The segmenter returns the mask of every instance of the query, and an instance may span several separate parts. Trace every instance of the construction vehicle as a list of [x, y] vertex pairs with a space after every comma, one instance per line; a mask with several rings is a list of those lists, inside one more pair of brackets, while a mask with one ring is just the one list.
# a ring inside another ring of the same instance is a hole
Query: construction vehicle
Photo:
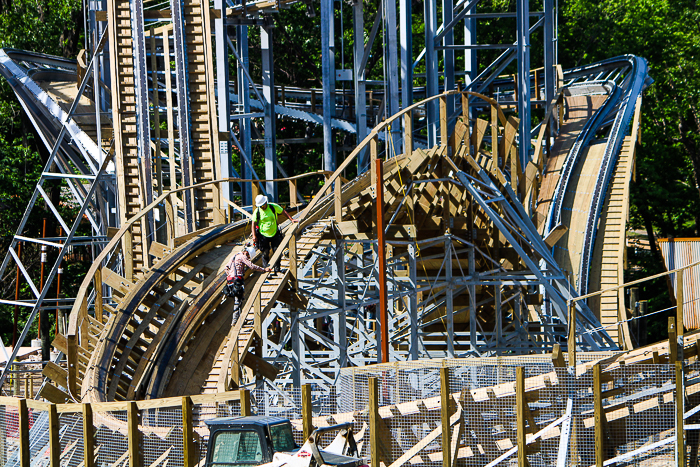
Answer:
[[[205, 421], [210, 431], [206, 459], [206, 467], [247, 467], [252, 466], [275, 467], [367, 467], [364, 459], [359, 457], [359, 451], [352, 430], [352, 424], [348, 423], [319, 428], [312, 432], [301, 448], [295, 442], [290, 421], [286, 418], [262, 416], [235, 417], [219, 418]], [[324, 433], [339, 431], [335, 438], [327, 448], [321, 450], [316, 443]]]

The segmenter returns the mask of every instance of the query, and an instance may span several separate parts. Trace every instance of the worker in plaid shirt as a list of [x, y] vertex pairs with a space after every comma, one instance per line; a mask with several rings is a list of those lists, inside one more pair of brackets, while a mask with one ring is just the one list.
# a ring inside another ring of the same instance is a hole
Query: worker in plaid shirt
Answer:
[[239, 316], [244, 294], [244, 275], [247, 268], [251, 269], [255, 271], [268, 272], [272, 271], [271, 267], [263, 268], [252, 263], [250, 259], [255, 253], [255, 248], [248, 242], [243, 250], [236, 254], [229, 262], [225, 268], [227, 276], [227, 284], [224, 289], [224, 294], [234, 298], [234, 310], [232, 324], [234, 327]]

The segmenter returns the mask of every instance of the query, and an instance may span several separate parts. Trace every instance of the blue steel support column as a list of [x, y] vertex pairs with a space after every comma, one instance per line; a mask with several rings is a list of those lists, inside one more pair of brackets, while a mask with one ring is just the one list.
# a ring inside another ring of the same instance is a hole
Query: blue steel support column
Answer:
[[[249, 118], [239, 119], [240, 131], [240, 142], [242, 146], [242, 152], [240, 156], [241, 172], [242, 178], [249, 180], [253, 178], [251, 167], [246, 162], [243, 153], [252, 153], [251, 128], [251, 122]], [[237, 67], [237, 74], [239, 106], [241, 111], [246, 114], [250, 113], [250, 105], [249, 82], [243, 69], [239, 64]], [[247, 71], [249, 64], [248, 35], [248, 26], [238, 26], [236, 30], [237, 34], [237, 47], [239, 56]], [[242, 191], [242, 205], [251, 205], [253, 202], [252, 198], [251, 183], [245, 183], [241, 185]]]
[[[397, 23], [396, 8], [396, 0], [385, 0], [385, 5], [386, 57], [385, 58], [386, 74], [388, 81], [388, 113], [387, 117], [394, 115], [399, 112], [399, 91], [398, 58]], [[401, 123], [397, 122], [391, 126], [391, 138], [393, 142], [393, 151], [391, 146], [387, 148], [387, 154], [391, 156], [402, 153]]]
[[[173, 27], [173, 34], [177, 97], [177, 125], [179, 140], [180, 165], [182, 172], [182, 187], [192, 186], [192, 146], [190, 120], [190, 103], [187, 97], [189, 94], [187, 74], [187, 61], [185, 21], [183, 15], [181, 2], [177, 0], [170, 0]], [[194, 217], [194, 206], [192, 194], [192, 190], [186, 190], [183, 195], [184, 201], [184, 210], [185, 223], [187, 232], [192, 232], [196, 229]]]
[[520, 145], [519, 149], [521, 166], [525, 167], [530, 158], [531, 129], [530, 76], [530, 48], [529, 25], [529, 0], [517, 0], [517, 36], [518, 40], [517, 51], [518, 81], [518, 109], [520, 121], [519, 130]]
[[[425, 55], [426, 73], [426, 97], [436, 96], [439, 92], [438, 87], [438, 79], [437, 56], [435, 48], [434, 41], [437, 31], [437, 13], [436, 0], [425, 0], [424, 4], [425, 18], [425, 35], [426, 51]], [[432, 147], [436, 145], [438, 141], [437, 136], [438, 122], [438, 100], [435, 99], [427, 103], [428, 147]]]
[[[477, 49], [467, 48], [465, 50], [465, 83], [467, 86], [478, 76], [477, 59]], [[476, 31], [477, 25], [476, 18], [468, 16], [476, 14], [476, 5], [473, 5], [468, 13], [468, 15], [465, 19], [464, 30], [464, 44], [468, 46], [477, 44], [477, 36]]]
[[334, 136], [331, 125], [331, 119], [334, 115], [335, 103], [335, 61], [334, 38], [334, 0], [321, 0], [321, 30], [322, 64], [323, 102], [324, 157], [324, 164], [323, 169], [329, 171], [334, 171], [336, 166]]
[[545, 102], [548, 104], [554, 96], [556, 83], [555, 65], [555, 47], [554, 24], [556, 11], [553, 5], [553, 0], [544, 0], [544, 68], [545, 90]]
[[[138, 159], [141, 166], [140, 171], [142, 177], [141, 186], [143, 193], [143, 206], [148, 205], [153, 199], [153, 170], [151, 147], [149, 109], [147, 60], [143, 14], [143, 0], [132, 0], [130, 4], [132, 17], [133, 63], [133, 71], [135, 82], [135, 95], [136, 103]], [[147, 217], [146, 232], [142, 232], [144, 245], [142, 247], [144, 252], [148, 251], [150, 243], [154, 238], [155, 227], [152, 213], [148, 213]], [[144, 254], [144, 262], [148, 264], [148, 255]]]
[[413, 69], [412, 65], [413, 61], [412, 44], [412, 9], [411, 0], [401, 0], [400, 7], [400, 49], [401, 71], [401, 107], [405, 108], [413, 104]]
[[[277, 178], [276, 132], [275, 96], [274, 77], [273, 47], [272, 24], [260, 27], [262, 56], [262, 74], [264, 106], [265, 111], [264, 124], [265, 164], [265, 175], [266, 179], [271, 180]], [[278, 198], [277, 184], [270, 180], [266, 185], [266, 190], [269, 196], [276, 202]]]
[[[217, 92], [218, 124], [220, 134], [219, 139], [219, 151], [221, 172], [220, 177], [231, 177], [230, 140], [230, 106], [229, 87], [227, 35], [226, 18], [226, 4], [221, 0], [214, 0], [214, 7], [221, 12], [220, 18], [214, 19], [215, 27], [216, 77]], [[229, 200], [233, 200], [233, 185], [225, 182], [222, 186], [221, 192], [224, 198]]]
[[[361, 67], [362, 58], [364, 53], [364, 24], [363, 1], [357, 0], [353, 5], [353, 15], [354, 49], [353, 53], [354, 57], [354, 79], [355, 101], [355, 110], [357, 134], [357, 145], [366, 137], [367, 133], [366, 86], [364, 71]], [[368, 152], [365, 148], [358, 156], [358, 174], [368, 170], [368, 162], [367, 158]]]
[[[452, 27], [445, 35], [443, 39], [443, 45], [447, 47], [444, 51], [444, 91], [454, 90], [455, 86], [455, 51], [448, 48], [454, 45], [454, 35]], [[442, 17], [444, 26], [447, 26], [452, 20], [454, 16], [454, 4], [453, 0], [443, 0]], [[454, 114], [455, 102], [455, 98], [447, 98], [447, 116]]]

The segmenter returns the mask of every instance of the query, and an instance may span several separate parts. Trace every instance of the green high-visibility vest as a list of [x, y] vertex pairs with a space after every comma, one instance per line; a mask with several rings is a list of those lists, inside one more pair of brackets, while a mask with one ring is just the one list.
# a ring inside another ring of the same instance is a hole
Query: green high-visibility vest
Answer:
[[253, 214], [253, 218], [257, 225], [261, 234], [267, 237], [273, 237], [277, 232], [277, 215], [283, 212], [283, 208], [277, 204], [268, 202], [268, 207], [264, 210], [261, 208], [256, 208]]

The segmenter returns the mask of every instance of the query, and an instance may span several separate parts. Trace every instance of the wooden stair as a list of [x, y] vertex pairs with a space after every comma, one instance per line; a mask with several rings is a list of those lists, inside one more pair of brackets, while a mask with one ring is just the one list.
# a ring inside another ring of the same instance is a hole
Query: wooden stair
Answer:
[[[117, 174], [117, 186], [120, 221], [124, 223], [143, 209], [148, 201], [143, 197], [142, 169], [139, 164], [137, 141], [137, 127], [134, 60], [134, 53], [132, 37], [132, 20], [129, 0], [109, 0], [108, 5], [109, 31], [109, 43], [114, 52], [110, 54], [112, 93], [112, 109], [119, 109], [113, 113], [113, 124], [115, 140], [115, 159]], [[143, 267], [149, 267], [145, 245], [146, 217], [140, 222], [135, 223], [130, 231], [124, 236], [123, 245], [126, 279], [133, 280], [134, 274], [138, 275]]]
[[[629, 207], [630, 185], [634, 163], [635, 141], [626, 136], [608, 191], [605, 204], [601, 213], [601, 220], [595, 248], [593, 265], [600, 264], [600, 270], [596, 271], [592, 267], [592, 279], [591, 284], [597, 283], [601, 286], [596, 290], [603, 290], [624, 283], [624, 271], [626, 240], [626, 226], [629, 216]], [[624, 289], [604, 293], [600, 296], [599, 303], [592, 302], [593, 308], [598, 304], [601, 323], [610, 335], [621, 347], [632, 348], [627, 322], [617, 326], [611, 326], [620, 321], [627, 319], [624, 298]]]
[[[187, 72], [190, 112], [188, 117], [190, 122], [192, 183], [196, 184], [217, 179], [219, 148], [216, 114], [216, 103], [214, 99], [213, 56], [211, 41], [211, 22], [208, 3], [201, 0], [183, 0], [182, 5], [182, 12], [184, 20], [187, 61]], [[220, 192], [214, 184], [194, 190], [194, 218], [197, 223], [195, 229], [203, 229], [223, 222], [223, 213], [220, 208]]]
[[[237, 386], [240, 381], [242, 368], [246, 363], [247, 354], [257, 336], [256, 328], [256, 300], [259, 300], [260, 317], [258, 319], [262, 321], [273, 306], [291, 277], [288, 258], [284, 257], [280, 261], [281, 270], [286, 271], [275, 275], [267, 274], [260, 277], [251, 292], [241, 311], [240, 317], [230, 333], [225, 348], [229, 351], [221, 353], [222, 363], [216, 362], [208, 380], [213, 381], [215, 371], [219, 372], [217, 380], [216, 390], [223, 391], [228, 389], [230, 379], [233, 379], [233, 384]], [[300, 264], [319, 243], [331, 224], [327, 221], [321, 221], [310, 226], [306, 229], [297, 242], [297, 257]]]

